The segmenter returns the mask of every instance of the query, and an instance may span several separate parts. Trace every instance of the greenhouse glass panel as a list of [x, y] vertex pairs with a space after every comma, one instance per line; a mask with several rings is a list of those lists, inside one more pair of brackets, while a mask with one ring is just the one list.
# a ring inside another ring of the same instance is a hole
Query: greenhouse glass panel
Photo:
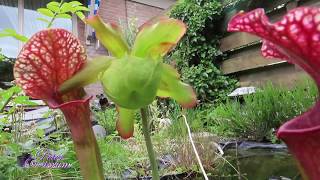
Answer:
[[[0, 4], [0, 18], [1, 16], [0, 25], [0, 31], [1, 31], [7, 28], [13, 29], [17, 31], [18, 31], [18, 8], [13, 6], [9, 6], [3, 5]], [[18, 53], [19, 43], [18, 41], [12, 38], [8, 37], [2, 37], [4, 38], [0, 38], [0, 43], [1, 53], [8, 57], [16, 57]], [[14, 4], [17, 5], [17, 3]]]

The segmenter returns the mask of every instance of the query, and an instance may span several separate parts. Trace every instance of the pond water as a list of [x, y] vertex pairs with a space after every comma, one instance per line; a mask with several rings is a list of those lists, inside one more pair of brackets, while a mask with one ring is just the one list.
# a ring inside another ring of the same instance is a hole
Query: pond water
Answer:
[[[243, 141], [244, 142], [219, 143], [223, 149], [224, 153], [223, 157], [216, 161], [216, 165], [213, 171], [207, 173], [210, 180], [300, 180], [302, 179], [296, 165], [294, 158], [288, 152], [286, 145], [282, 144], [276, 144], [262, 143]], [[193, 171], [183, 173], [168, 175], [162, 177], [161, 180], [176, 180], [180, 179], [193, 180], [202, 180], [203, 178], [202, 173], [192, 172]], [[137, 179], [151, 179], [151, 177], [141, 177]]]
[[[237, 151], [234, 149], [230, 149], [225, 152], [225, 158], [239, 171], [241, 175], [241, 179], [258, 180], [286, 180], [290, 179], [295, 180], [301, 179], [301, 177], [294, 160], [292, 156], [288, 152], [284, 150], [264, 149], [240, 149]], [[228, 164], [224, 163], [223, 167], [219, 171], [219, 177], [211, 179], [239, 179], [239, 176], [235, 170]]]

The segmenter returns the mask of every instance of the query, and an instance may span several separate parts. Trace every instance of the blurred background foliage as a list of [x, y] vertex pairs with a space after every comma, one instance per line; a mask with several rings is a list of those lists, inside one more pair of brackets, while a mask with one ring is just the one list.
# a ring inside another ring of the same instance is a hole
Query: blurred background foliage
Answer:
[[237, 81], [230, 77], [224, 76], [220, 70], [218, 64], [221, 57], [222, 53], [219, 49], [220, 45], [219, 40], [221, 36], [218, 32], [218, 22], [222, 19], [223, 6], [218, 0], [184, 0], [174, 6], [170, 13], [171, 17], [179, 19], [186, 23], [188, 27], [187, 33], [168, 58], [171, 62], [173, 64], [181, 71], [183, 80], [189, 83], [194, 87], [201, 102], [202, 103], [206, 103], [217, 104], [226, 100], [227, 94], [231, 92], [236, 87]]

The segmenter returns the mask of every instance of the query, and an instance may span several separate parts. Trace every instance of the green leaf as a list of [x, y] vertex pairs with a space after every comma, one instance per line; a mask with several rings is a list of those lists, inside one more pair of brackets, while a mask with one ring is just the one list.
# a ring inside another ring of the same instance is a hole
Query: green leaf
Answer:
[[79, 11], [74, 13], [82, 20], [83, 20], [85, 19], [85, 15], [81, 12]]
[[68, 14], [62, 13], [64, 14], [60, 14], [56, 15], [56, 18], [60, 18], [71, 19], [72, 17]]
[[71, 4], [69, 3], [65, 3], [67, 2], [63, 3], [60, 9], [61, 14], [62, 13], [71, 12], [71, 11], [73, 8]]
[[13, 37], [18, 40], [23, 42], [27, 42], [28, 40], [28, 38], [22, 35], [17, 34], [14, 36]]
[[8, 104], [10, 99], [16, 94], [22, 91], [18, 86], [14, 86], [6, 90], [2, 91], [0, 91], [0, 113], [4, 108], [7, 104]]
[[60, 7], [59, 9], [60, 4], [57, 2], [52, 1], [54, 2], [50, 2], [47, 4], [47, 8], [52, 11], [56, 13], [59, 13], [60, 11]]
[[170, 66], [171, 65], [163, 64], [161, 81], [160, 84], [157, 94], [157, 96], [164, 97], [170, 97], [177, 101], [180, 104], [185, 108], [190, 108], [195, 106], [197, 102], [196, 95], [194, 91], [191, 86], [180, 81], [178, 72], [172, 67]]
[[[6, 146], [13, 152], [16, 153], [20, 153], [21, 151], [21, 147], [19, 142], [19, 144], [17, 143], [11, 143]], [[30, 141], [32, 142], [32, 140], [28, 140], [26, 143], [27, 143]], [[31, 143], [29, 143], [29, 144], [33, 144]]]
[[[10, 122], [8, 118], [2, 117], [4, 118], [0, 118], [0, 125], [2, 126], [6, 124], [9, 124]], [[0, 139], [0, 141], [1, 141], [1, 140]]]
[[18, 86], [14, 86], [10, 88], [9, 91], [14, 93], [18, 93], [22, 92], [22, 89]]
[[15, 34], [17, 32], [13, 29], [7, 28], [3, 30], [5, 32], [9, 34]]
[[0, 112], [2, 112], [2, 111], [9, 101], [9, 100], [12, 95], [9, 97], [10, 98], [3, 96], [1, 97], [0, 106]]
[[129, 48], [127, 42], [125, 41], [119, 28], [115, 26], [113, 26], [109, 24], [105, 24], [99, 16], [92, 16], [87, 19], [86, 22], [95, 29], [97, 37], [101, 42], [112, 54], [114, 56], [118, 58], [125, 56], [129, 52]]
[[173, 48], [186, 32], [186, 25], [182, 21], [166, 17], [162, 17], [153, 19], [143, 25], [139, 28], [140, 30], [136, 38], [134, 45], [132, 49], [132, 55], [140, 57], [152, 57], [153, 59], [157, 59], [164, 56], [167, 52]]
[[82, 6], [76, 6], [75, 9], [77, 11], [90, 11], [90, 9], [86, 7]]
[[53, 111], [52, 110], [48, 110], [47, 112], [42, 115], [42, 118], [47, 118], [53, 114]]
[[38, 105], [37, 103], [30, 101], [28, 96], [19, 96], [15, 98], [14, 97], [13, 102], [14, 102], [18, 104], [27, 105], [34, 106]]
[[40, 8], [36, 10], [41, 14], [45, 16], [52, 17], [54, 17], [54, 13], [50, 10], [46, 8]]
[[1, 32], [0, 33], [0, 37], [11, 37], [23, 42], [27, 42], [28, 40], [29, 39], [25, 36], [18, 34], [15, 30], [11, 29], [5, 29]]
[[118, 131], [120, 136], [125, 139], [129, 138], [133, 136], [134, 128], [134, 122], [135, 114], [135, 110], [131, 110], [127, 109], [117, 106], [117, 110], [118, 114], [116, 125], [117, 131]]
[[72, 1], [68, 3], [71, 4], [73, 6], [79, 6], [83, 5], [81, 2], [77, 1]]
[[42, 129], [37, 128], [36, 131], [37, 136], [40, 138], [44, 137], [45, 135], [45, 131]]
[[106, 70], [111, 65], [113, 57], [101, 56], [96, 58], [92, 60], [88, 61], [82, 70], [76, 74], [70, 79], [66, 81], [60, 86], [59, 91], [63, 93], [64, 93], [73, 89], [86, 86], [87, 85], [96, 82], [98, 79], [100, 74]]
[[42, 21], [46, 23], [50, 23], [50, 21], [46, 19], [42, 18], [38, 18], [36, 19]]

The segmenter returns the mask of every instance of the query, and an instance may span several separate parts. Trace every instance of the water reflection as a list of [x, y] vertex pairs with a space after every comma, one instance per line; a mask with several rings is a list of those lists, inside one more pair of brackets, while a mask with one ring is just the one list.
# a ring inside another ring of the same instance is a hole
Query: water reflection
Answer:
[[[240, 179], [259, 180], [283, 180], [287, 179], [298, 180], [302, 179], [298, 170], [296, 166], [295, 161], [289, 153], [285, 151], [275, 151], [271, 149], [255, 149], [241, 150], [231, 149], [226, 151], [225, 157], [237, 170], [241, 175]], [[229, 164], [225, 163], [219, 170], [219, 177], [212, 179], [239, 179], [239, 175]]]

